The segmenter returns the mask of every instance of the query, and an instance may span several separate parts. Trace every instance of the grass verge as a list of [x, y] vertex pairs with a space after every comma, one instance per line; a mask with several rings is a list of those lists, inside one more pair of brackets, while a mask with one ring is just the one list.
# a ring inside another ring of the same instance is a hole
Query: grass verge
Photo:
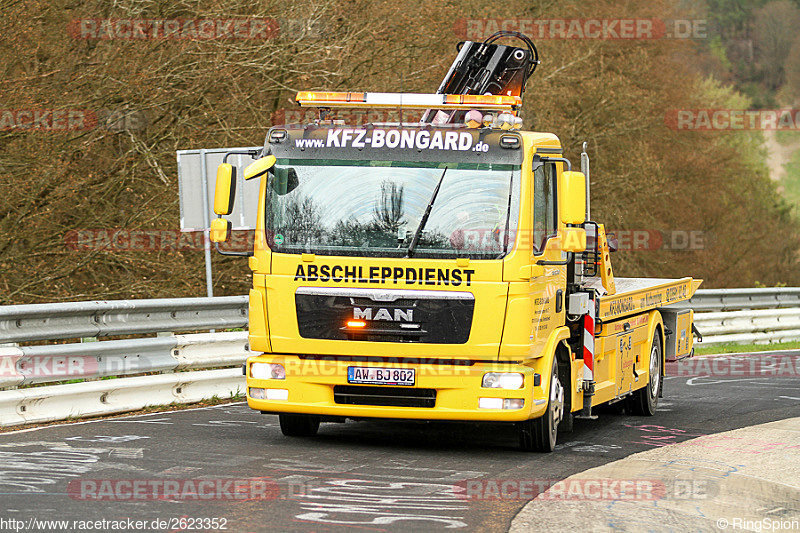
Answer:
[[768, 344], [731, 344], [733, 343], [718, 344], [706, 347], [699, 345], [695, 348], [695, 355], [725, 354], [730, 353], [763, 352], [781, 350], [787, 350], [796, 349], [800, 350], [800, 341]]

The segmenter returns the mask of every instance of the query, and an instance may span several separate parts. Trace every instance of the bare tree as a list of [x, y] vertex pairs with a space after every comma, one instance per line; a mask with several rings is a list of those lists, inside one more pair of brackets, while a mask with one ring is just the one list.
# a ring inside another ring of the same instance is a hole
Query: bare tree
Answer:
[[754, 12], [755, 20], [755, 36], [760, 66], [763, 73], [763, 81], [768, 88], [773, 90], [777, 89], [784, 83], [785, 77], [784, 68], [791, 49], [798, 36], [797, 30], [800, 25], [800, 9], [789, 0], [777, 0], [769, 3]]
[[795, 41], [795, 42], [787, 58], [785, 67], [786, 81], [785, 87], [789, 97], [793, 99], [796, 102], [800, 101], [800, 38]]
[[387, 232], [396, 234], [401, 226], [407, 222], [404, 216], [404, 187], [393, 182], [385, 181], [381, 185], [381, 197], [374, 208], [374, 220], [377, 227]]

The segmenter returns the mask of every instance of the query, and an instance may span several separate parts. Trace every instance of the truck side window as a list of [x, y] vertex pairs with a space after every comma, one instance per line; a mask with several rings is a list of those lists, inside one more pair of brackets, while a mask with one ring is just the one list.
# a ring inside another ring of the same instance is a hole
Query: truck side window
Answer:
[[532, 245], [535, 254], [541, 253], [548, 238], [557, 234], [556, 217], [556, 171], [554, 163], [547, 163], [538, 167], [534, 172], [534, 202], [533, 225], [533, 236]]

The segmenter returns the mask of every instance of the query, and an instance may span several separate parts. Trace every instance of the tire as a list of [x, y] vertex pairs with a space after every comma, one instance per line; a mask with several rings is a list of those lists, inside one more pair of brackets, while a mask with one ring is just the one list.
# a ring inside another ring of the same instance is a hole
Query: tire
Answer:
[[291, 437], [310, 437], [316, 435], [318, 431], [320, 423], [320, 417], [311, 415], [287, 414], [280, 414], [279, 419], [280, 427], [283, 435]]
[[627, 406], [631, 414], [642, 416], [651, 416], [655, 415], [662, 384], [662, 369], [663, 359], [662, 354], [661, 335], [657, 330], [654, 335], [650, 353], [649, 373], [649, 377], [647, 386], [634, 392], [627, 401]]
[[550, 382], [550, 391], [547, 408], [544, 414], [538, 418], [517, 423], [520, 448], [524, 451], [530, 451], [546, 453], [552, 452], [556, 444], [558, 426], [563, 417], [564, 405], [564, 389], [559, 379], [557, 363], [554, 358]]

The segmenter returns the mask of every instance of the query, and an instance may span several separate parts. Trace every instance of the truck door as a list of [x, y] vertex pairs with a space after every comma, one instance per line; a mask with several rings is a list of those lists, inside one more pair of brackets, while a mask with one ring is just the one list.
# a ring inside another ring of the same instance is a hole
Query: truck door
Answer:
[[[532, 264], [538, 261], [560, 261], [564, 259], [557, 236], [558, 231], [557, 184], [557, 163], [534, 161], [532, 183], [533, 225], [531, 235]], [[531, 341], [534, 353], [542, 350], [551, 332], [564, 322], [566, 277], [566, 265], [544, 265], [544, 275], [531, 278], [530, 284], [532, 307]]]

